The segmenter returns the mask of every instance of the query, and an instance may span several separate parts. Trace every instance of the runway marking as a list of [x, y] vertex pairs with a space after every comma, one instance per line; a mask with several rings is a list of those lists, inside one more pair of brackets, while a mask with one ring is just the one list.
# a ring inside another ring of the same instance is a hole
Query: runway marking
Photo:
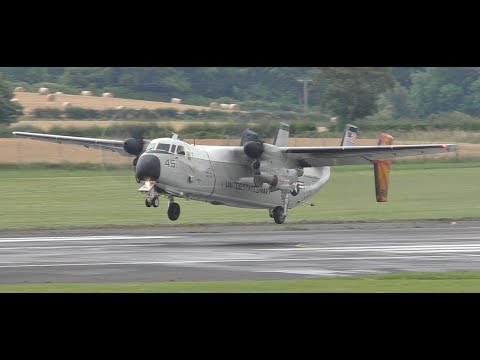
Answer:
[[24, 264], [0, 265], [0, 268], [12, 268], [35, 267], [52, 267], [85, 266], [102, 266], [125, 265], [178, 265], [204, 263], [222, 263], [245, 262], [268, 262], [311, 261], [328, 261], [332, 260], [336, 261], [341, 260], [385, 260], [408, 259], [417, 259], [424, 258], [439, 259], [452, 258], [452, 256], [446, 255], [420, 255], [416, 256], [381, 256], [359, 257], [342, 257], [320, 258], [294, 258], [272, 259], [244, 259], [242, 258], [234, 259], [198, 260], [151, 261], [127, 262], [108, 262], [86, 263], [60, 263], [54, 264], [50, 263], [46, 264]]
[[266, 272], [285, 273], [305, 275], [324, 276], [350, 276], [353, 274], [373, 274], [386, 273], [385, 271], [379, 270], [357, 270], [353, 269], [349, 270], [326, 270], [304, 269], [267, 269], [263, 270], [256, 270], [256, 272]]
[[152, 243], [150, 244], [109, 244], [87, 245], [82, 244], [78, 245], [51, 246], [26, 246], [4, 247], [0, 247], [0, 251], [5, 250], [41, 250], [64, 249], [82, 249], [99, 248], [122, 247], [153, 247], [164, 246], [168, 244], [162, 243]]
[[358, 246], [327, 247], [303, 247], [281, 248], [259, 248], [254, 250], [261, 251], [298, 251], [303, 252], [307, 251], [326, 252], [353, 252], [351, 251], [362, 252], [380, 251], [385, 252], [458, 252], [473, 251], [475, 252], [480, 251], [480, 244], [429, 244], [427, 245], [398, 245]]
[[0, 238], [0, 243], [15, 242], [39, 242], [62, 241], [75, 241], [108, 240], [119, 240], [152, 239], [162, 239], [179, 238], [183, 238], [184, 236], [167, 235], [147, 236], [134, 236], [136, 235], [128, 236], [116, 236], [111, 235], [107, 236], [82, 236], [60, 237], [29, 237], [7, 238]]

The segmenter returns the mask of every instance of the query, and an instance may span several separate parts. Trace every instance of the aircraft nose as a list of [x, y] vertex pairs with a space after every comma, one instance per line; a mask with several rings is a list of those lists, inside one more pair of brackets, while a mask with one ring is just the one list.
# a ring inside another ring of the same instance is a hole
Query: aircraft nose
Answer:
[[138, 160], [136, 167], [135, 173], [137, 179], [142, 181], [153, 180], [155, 181], [159, 179], [160, 175], [160, 162], [157, 156], [153, 155], [146, 154], [141, 156]]

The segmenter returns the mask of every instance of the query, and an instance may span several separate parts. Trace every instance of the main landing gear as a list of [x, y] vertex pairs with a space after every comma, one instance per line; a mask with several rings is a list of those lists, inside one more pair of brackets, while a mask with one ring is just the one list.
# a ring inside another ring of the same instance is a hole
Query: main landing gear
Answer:
[[174, 200], [173, 196], [171, 196], [169, 197], [168, 208], [167, 213], [170, 220], [174, 221], [178, 219], [180, 215], [180, 206], [179, 204], [174, 202]]
[[287, 216], [288, 207], [289, 199], [289, 195], [290, 193], [286, 191], [282, 191], [282, 195], [281, 196], [284, 204], [283, 208], [282, 206], [277, 206], [274, 208], [269, 210], [269, 216], [274, 219], [275, 223], [279, 224], [283, 224]]
[[[146, 198], [145, 199], [145, 203], [146, 207], [155, 207], [155, 208], [159, 206], [159, 192], [156, 190], [158, 189], [153, 183], [147, 182], [138, 190], [145, 194]], [[169, 219], [173, 221], [177, 220], [180, 215], [180, 205], [174, 201], [174, 196], [168, 196], [168, 207], [167, 214]]]

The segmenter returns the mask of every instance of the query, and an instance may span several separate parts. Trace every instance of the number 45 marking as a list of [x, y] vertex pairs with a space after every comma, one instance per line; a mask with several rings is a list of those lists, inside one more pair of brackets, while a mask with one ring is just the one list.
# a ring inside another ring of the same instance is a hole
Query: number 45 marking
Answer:
[[168, 159], [167, 161], [166, 159], [165, 166], [174, 168], [176, 167], [176, 163], [175, 159]]

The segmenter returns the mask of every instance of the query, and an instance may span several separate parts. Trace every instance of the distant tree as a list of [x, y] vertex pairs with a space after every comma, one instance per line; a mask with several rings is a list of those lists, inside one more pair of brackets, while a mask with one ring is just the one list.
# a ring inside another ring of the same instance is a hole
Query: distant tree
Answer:
[[8, 123], [12, 122], [21, 114], [22, 108], [21, 106], [10, 101], [14, 97], [8, 86], [4, 80], [0, 78], [0, 123], [8, 124]]
[[412, 83], [409, 94], [409, 101], [413, 106], [416, 114], [421, 117], [426, 117], [434, 113], [443, 112], [462, 111], [474, 115], [478, 114], [480, 110], [477, 92], [478, 90], [479, 69], [470, 67], [429, 67], [423, 72], [416, 72], [411, 75]]
[[384, 111], [387, 109], [389, 110], [392, 118], [411, 117], [413, 114], [412, 106], [409, 102], [408, 95], [408, 90], [398, 82], [396, 80], [393, 88], [389, 89], [379, 96], [379, 99], [377, 103], [378, 109], [380, 111]]
[[316, 80], [325, 83], [325, 87], [322, 94], [321, 103], [323, 107], [334, 115], [340, 118], [338, 124], [339, 128], [343, 128], [345, 123], [373, 114], [376, 110], [376, 102], [379, 95], [394, 86], [394, 79], [391, 72], [391, 68], [383, 67], [325, 67], [317, 69]]
[[399, 83], [404, 87], [409, 88], [411, 85], [411, 75], [414, 73], [425, 70], [425, 68], [421, 67], [393, 67], [392, 70], [392, 74]]

